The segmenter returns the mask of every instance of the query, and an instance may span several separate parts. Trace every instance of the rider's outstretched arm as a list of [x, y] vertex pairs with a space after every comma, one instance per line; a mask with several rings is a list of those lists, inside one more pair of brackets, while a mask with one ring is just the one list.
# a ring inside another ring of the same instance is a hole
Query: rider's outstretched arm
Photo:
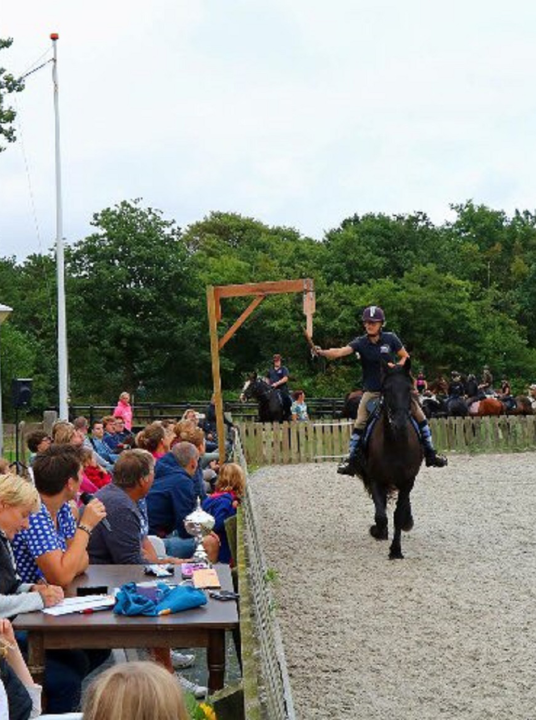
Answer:
[[356, 351], [348, 345], [340, 348], [333, 348], [324, 350], [317, 346], [315, 348], [317, 354], [328, 359], [336, 359], [350, 355]]

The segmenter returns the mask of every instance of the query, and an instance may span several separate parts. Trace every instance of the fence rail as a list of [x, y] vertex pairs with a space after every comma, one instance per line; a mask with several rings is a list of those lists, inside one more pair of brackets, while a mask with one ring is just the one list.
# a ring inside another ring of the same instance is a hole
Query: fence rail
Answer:
[[[237, 420], [246, 460], [249, 464], [257, 466], [266, 465], [332, 461], [346, 455], [353, 422], [347, 420], [289, 423], [260, 423], [249, 420]], [[437, 449], [443, 452], [509, 452], [536, 449], [536, 416], [500, 416], [480, 418], [444, 418], [431, 420], [430, 424]]]
[[[265, 558], [257, 511], [247, 482], [246, 491], [242, 504], [239, 526], [239, 574], [240, 592], [243, 597], [241, 604], [241, 626], [243, 637], [244, 693], [246, 717], [265, 720], [295, 720], [292, 692], [274, 600], [270, 586], [270, 574]], [[249, 471], [239, 436], [236, 437], [234, 450], [235, 458], [242, 466], [247, 476]], [[244, 652], [244, 634], [250, 639], [253, 634], [256, 653]], [[249, 619], [254, 630], [249, 634]], [[248, 617], [244, 617], [245, 608], [249, 610]]]

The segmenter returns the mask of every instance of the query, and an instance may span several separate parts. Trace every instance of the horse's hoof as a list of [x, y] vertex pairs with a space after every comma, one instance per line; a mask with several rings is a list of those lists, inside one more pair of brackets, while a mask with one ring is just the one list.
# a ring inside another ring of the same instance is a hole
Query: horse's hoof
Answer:
[[370, 527], [369, 531], [371, 536], [378, 540], [388, 540], [388, 531], [387, 527], [382, 527], [382, 528], [375, 524]]
[[400, 559], [404, 559], [404, 556], [400, 548], [394, 548], [396, 549], [391, 548], [390, 550], [389, 557], [390, 560]]
[[414, 522], [413, 517], [410, 517], [402, 527], [402, 531], [406, 532], [410, 532], [413, 528], [414, 526]]

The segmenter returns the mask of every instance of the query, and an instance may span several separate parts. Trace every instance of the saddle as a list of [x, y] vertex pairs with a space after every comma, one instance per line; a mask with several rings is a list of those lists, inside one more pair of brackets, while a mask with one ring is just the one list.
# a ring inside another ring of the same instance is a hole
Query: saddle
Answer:
[[[362, 436], [362, 440], [358, 449], [366, 466], [369, 440], [373, 430], [381, 415], [381, 411], [384, 403], [383, 397], [370, 400], [367, 404], [367, 409], [370, 413]], [[410, 414], [410, 420], [416, 432], [419, 439], [422, 437], [416, 420]]]

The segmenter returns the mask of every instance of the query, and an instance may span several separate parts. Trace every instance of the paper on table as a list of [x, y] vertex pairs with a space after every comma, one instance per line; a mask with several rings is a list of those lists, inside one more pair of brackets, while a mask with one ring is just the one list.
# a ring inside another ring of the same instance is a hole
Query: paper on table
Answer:
[[108, 595], [91, 595], [81, 597], [67, 598], [58, 604], [52, 607], [45, 608], [41, 611], [49, 615], [58, 616], [73, 613], [82, 612], [85, 610], [92, 610], [112, 607], [115, 603], [115, 597]]

